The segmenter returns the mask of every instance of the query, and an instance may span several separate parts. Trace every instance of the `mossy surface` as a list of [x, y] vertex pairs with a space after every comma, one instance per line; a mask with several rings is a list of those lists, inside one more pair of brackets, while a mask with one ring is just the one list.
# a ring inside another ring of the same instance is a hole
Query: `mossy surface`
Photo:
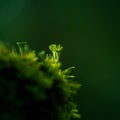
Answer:
[[49, 46], [50, 50], [51, 50], [52, 54], [47, 54], [43, 51], [37, 53], [34, 51], [30, 50], [26, 42], [19, 42], [17, 43], [18, 47], [15, 49], [16, 48], [9, 49], [11, 48], [7, 47], [2, 43], [0, 43], [0, 120], [55, 120], [70, 120], [73, 116], [74, 118], [78, 118], [81, 116], [77, 113], [78, 111], [76, 105], [73, 100], [74, 94], [75, 96], [77, 91], [80, 87], [80, 84], [76, 83], [74, 80], [74, 76], [69, 74], [71, 73], [71, 70], [75, 67], [71, 67], [65, 70], [61, 70], [61, 62], [59, 61], [60, 51], [61, 51], [63, 47], [62, 46], [53, 44]]

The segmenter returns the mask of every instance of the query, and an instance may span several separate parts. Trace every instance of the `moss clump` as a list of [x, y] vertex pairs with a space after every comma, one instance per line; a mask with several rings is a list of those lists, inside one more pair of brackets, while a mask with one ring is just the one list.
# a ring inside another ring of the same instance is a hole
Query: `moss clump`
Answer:
[[9, 49], [11, 48], [5, 46], [4, 44], [0, 43], [0, 120], [55, 120], [70, 120], [71, 117], [78, 118], [81, 116], [77, 113], [78, 111], [76, 105], [73, 100], [73, 97], [76, 93], [77, 89], [79, 89], [80, 85], [73, 80], [74, 76], [70, 75], [71, 70], [75, 67], [72, 67], [65, 70], [61, 70], [61, 63], [59, 60], [60, 51], [62, 50], [62, 46], [53, 44], [49, 46], [49, 47], [52, 52], [52, 54], [47, 54], [46, 55], [44, 51], [42, 51], [37, 54], [36, 55], [35, 51], [31, 51], [28, 46], [27, 43], [23, 42], [19, 42], [17, 43], [18, 47], [17, 49]]

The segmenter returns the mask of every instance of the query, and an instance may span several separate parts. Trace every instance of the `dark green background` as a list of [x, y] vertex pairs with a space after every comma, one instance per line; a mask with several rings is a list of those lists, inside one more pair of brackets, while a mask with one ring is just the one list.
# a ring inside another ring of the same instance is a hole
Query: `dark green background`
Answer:
[[63, 63], [64, 68], [75, 65], [77, 67], [73, 72], [76, 76], [77, 81], [82, 84], [81, 90], [80, 90], [76, 100], [79, 106], [79, 111], [82, 116], [81, 120], [120, 120], [120, 53], [120, 2], [115, 0], [116, 1], [106, 0], [91, 0], [93, 1], [87, 0], [0, 0], [0, 39], [9, 43], [14, 44], [18, 41], [25, 41], [29, 42], [30, 46], [38, 51], [44, 49], [48, 51], [48, 46], [52, 43], [59, 43], [64, 46], [64, 50], [61, 56], [61, 60]]

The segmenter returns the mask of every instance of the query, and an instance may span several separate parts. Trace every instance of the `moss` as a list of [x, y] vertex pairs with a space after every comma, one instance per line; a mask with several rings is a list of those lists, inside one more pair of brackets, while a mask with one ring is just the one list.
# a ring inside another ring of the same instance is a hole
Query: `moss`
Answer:
[[81, 116], [77, 113], [78, 111], [74, 102], [73, 98], [77, 91], [80, 87], [80, 84], [76, 83], [74, 80], [74, 76], [69, 74], [71, 73], [71, 70], [75, 67], [71, 67], [65, 70], [61, 70], [61, 62], [59, 61], [60, 53], [60, 51], [64, 48], [59, 45], [57, 45], [53, 44], [49, 46], [50, 51], [51, 49], [52, 54], [47, 54], [43, 51], [36, 53], [36, 52], [29, 49], [29, 47], [26, 42], [18, 42], [17, 45], [18, 46], [16, 49], [14, 48], [11, 49], [2, 43], [0, 43], [0, 120], [30, 120], [28, 119], [35, 120], [70, 120], [73, 116], [74, 118], [78, 118]]

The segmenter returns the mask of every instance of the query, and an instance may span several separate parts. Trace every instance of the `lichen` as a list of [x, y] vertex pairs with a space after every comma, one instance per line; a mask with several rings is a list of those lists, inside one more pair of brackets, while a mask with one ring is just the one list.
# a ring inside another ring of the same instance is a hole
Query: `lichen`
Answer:
[[78, 111], [77, 106], [73, 98], [75, 94], [76, 96], [77, 91], [80, 87], [80, 83], [79, 85], [76, 81], [75, 83], [74, 76], [70, 74], [72, 73], [71, 72], [74, 67], [71, 67], [65, 70], [61, 70], [61, 62], [59, 61], [60, 53], [63, 48], [61, 45], [59, 45], [53, 44], [49, 46], [50, 51], [51, 49], [52, 54], [46, 54], [45, 51], [40, 51], [42, 52], [36, 53], [37, 52], [31, 50], [26, 42], [17, 42], [17, 48], [12, 48], [12, 49], [8, 47], [4, 44], [0, 42], [0, 120], [30, 120], [28, 119], [35, 120], [69, 120], [73, 117], [74, 118], [80, 118], [80, 114], [78, 114]]

